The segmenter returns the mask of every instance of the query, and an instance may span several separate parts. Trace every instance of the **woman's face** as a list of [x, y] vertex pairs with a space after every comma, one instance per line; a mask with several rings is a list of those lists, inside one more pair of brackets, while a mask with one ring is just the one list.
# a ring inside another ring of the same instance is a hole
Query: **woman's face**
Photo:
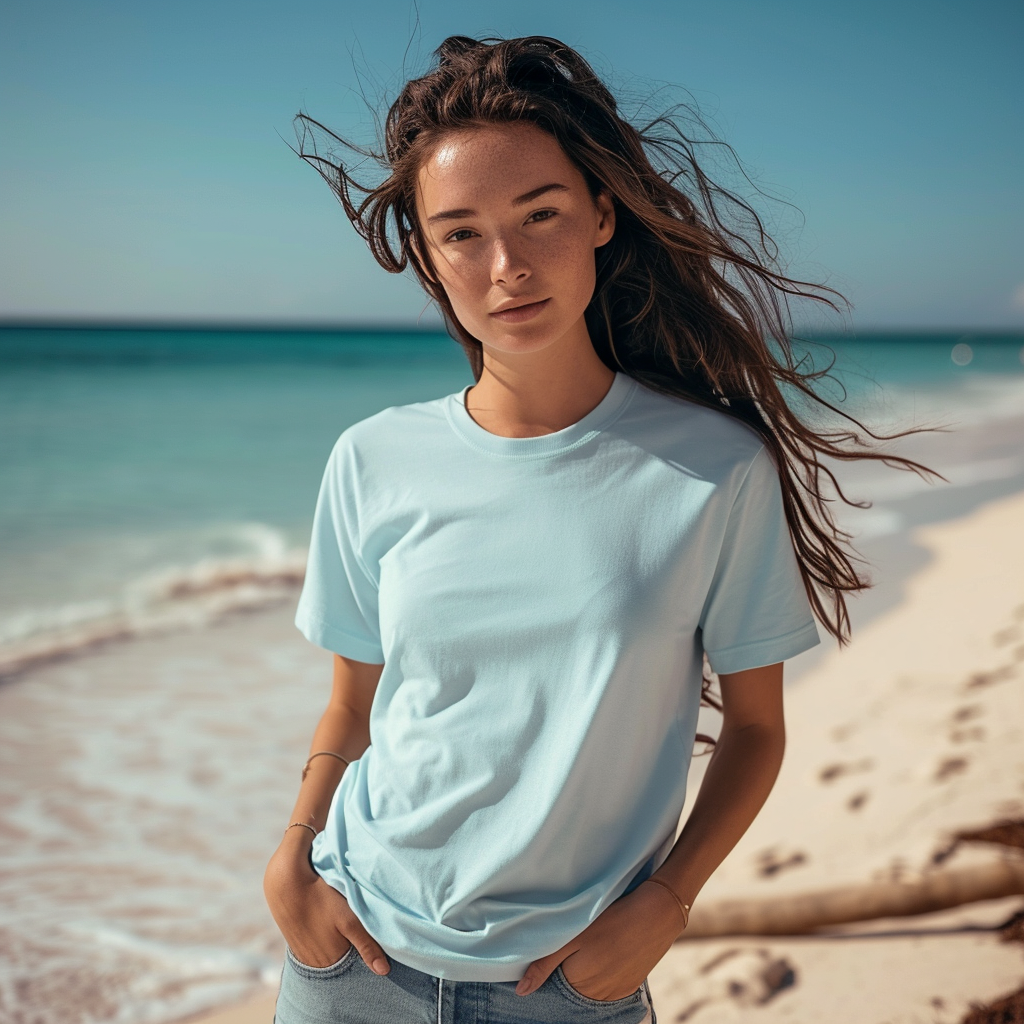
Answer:
[[417, 214], [438, 278], [461, 325], [486, 347], [511, 353], [537, 351], [586, 328], [582, 317], [595, 288], [595, 249], [613, 237], [614, 213], [610, 198], [603, 194], [594, 201], [582, 176], [552, 136], [529, 124], [480, 127], [446, 136], [421, 167], [418, 179]]

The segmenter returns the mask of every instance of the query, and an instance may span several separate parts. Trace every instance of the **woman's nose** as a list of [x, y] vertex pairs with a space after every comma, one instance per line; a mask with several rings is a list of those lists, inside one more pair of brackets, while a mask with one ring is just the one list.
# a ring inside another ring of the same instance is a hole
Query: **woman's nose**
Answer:
[[526, 260], [521, 252], [506, 239], [498, 239], [494, 244], [492, 255], [492, 283], [506, 285], [526, 280], [530, 275], [530, 269]]

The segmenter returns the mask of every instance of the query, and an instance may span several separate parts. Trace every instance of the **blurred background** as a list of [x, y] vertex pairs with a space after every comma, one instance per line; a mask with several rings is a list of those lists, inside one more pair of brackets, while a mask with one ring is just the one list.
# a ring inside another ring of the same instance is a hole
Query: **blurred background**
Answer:
[[[320, 474], [334, 440], [346, 426], [386, 406], [441, 397], [472, 382], [467, 362], [413, 281], [378, 268], [321, 179], [294, 154], [293, 116], [301, 110], [356, 141], [373, 141], [375, 120], [446, 35], [552, 35], [580, 49], [632, 113], [654, 113], [680, 100], [696, 104], [714, 131], [733, 146], [760, 195], [737, 175], [724, 181], [755, 197], [793, 275], [829, 284], [852, 300], [852, 313], [831, 321], [797, 310], [797, 330], [834, 348], [849, 408], [881, 427], [948, 426], [902, 445], [947, 476], [938, 486], [876, 466], [850, 468], [846, 480], [873, 507], [844, 514], [880, 585], [854, 607], [861, 624], [899, 603], [905, 578], [925, 560], [910, 531], [1024, 489], [1024, 133], [1024, 8], [1014, 2], [786, 3], [520, 3], [511, 8], [448, 0], [380, 0], [372, 4], [187, 1], [174, 4], [40, 2], [0, 6], [0, 891], [0, 1020], [169, 1021], [248, 996], [277, 979], [283, 947], [261, 899], [260, 876], [291, 804], [309, 736], [328, 694], [329, 656], [308, 647], [290, 626]], [[793, 664], [793, 680], [822, 656], [818, 650]]]

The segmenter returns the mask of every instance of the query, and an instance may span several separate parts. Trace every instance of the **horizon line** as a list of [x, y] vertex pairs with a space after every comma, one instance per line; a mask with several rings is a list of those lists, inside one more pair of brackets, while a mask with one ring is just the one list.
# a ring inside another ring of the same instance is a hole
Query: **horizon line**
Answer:
[[[379, 334], [437, 334], [449, 336], [443, 321], [425, 325], [412, 321], [380, 322], [350, 321], [294, 321], [227, 319], [177, 319], [165, 317], [133, 318], [14, 316], [10, 317], [0, 314], [0, 330], [75, 330], [181, 332], [204, 331], [215, 333], [284, 333]], [[873, 326], [859, 328], [799, 327], [792, 330], [794, 335], [851, 337], [887, 334], [918, 335], [959, 335], [964, 337], [1024, 337], [1024, 327], [984, 327], [959, 325]]]
[[426, 325], [406, 321], [396, 322], [326, 321], [293, 321], [225, 319], [123, 318], [79, 317], [68, 316], [54, 317], [11, 317], [0, 315], [0, 329], [53, 329], [167, 331], [192, 331], [268, 333], [277, 332], [344, 333], [447, 333], [442, 322]]

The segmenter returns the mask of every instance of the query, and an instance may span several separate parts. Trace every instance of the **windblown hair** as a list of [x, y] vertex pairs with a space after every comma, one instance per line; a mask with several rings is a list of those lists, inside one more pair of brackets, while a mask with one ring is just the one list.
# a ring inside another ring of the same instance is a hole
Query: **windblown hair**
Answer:
[[[432, 71], [407, 83], [383, 120], [381, 148], [375, 151], [346, 141], [304, 114], [298, 115], [299, 154], [319, 171], [338, 197], [346, 214], [384, 270], [398, 274], [410, 264], [423, 287], [441, 309], [450, 333], [464, 348], [477, 381], [483, 369], [482, 344], [460, 324], [434, 270], [427, 246], [417, 246], [416, 182], [419, 169], [445, 135], [486, 125], [531, 124], [553, 136], [585, 179], [594, 198], [603, 191], [612, 196], [617, 220], [612, 239], [596, 251], [596, 288], [585, 315], [592, 343], [602, 361], [652, 390], [714, 408], [745, 423], [759, 435], [777, 467], [789, 529], [807, 593], [817, 618], [840, 643], [847, 642], [850, 626], [845, 597], [870, 585], [857, 569], [849, 535], [838, 527], [830, 508], [834, 495], [851, 505], [825, 460], [875, 459], [925, 475], [932, 472], [920, 464], [873, 448], [870, 441], [888, 440], [825, 399], [813, 385], [832, 367], [815, 370], [794, 354], [790, 339], [790, 300], [809, 299], [839, 312], [845, 300], [831, 288], [787, 278], [779, 267], [778, 250], [752, 206], [710, 179], [697, 163], [696, 145], [669, 111], [638, 128], [620, 115], [615, 98], [580, 54], [556, 39], [538, 36], [501, 40], [452, 36], [439, 46]], [[320, 153], [318, 139], [377, 163], [387, 176], [378, 185], [360, 184], [332, 153]], [[797, 405], [840, 418], [838, 428], [812, 427]]]

